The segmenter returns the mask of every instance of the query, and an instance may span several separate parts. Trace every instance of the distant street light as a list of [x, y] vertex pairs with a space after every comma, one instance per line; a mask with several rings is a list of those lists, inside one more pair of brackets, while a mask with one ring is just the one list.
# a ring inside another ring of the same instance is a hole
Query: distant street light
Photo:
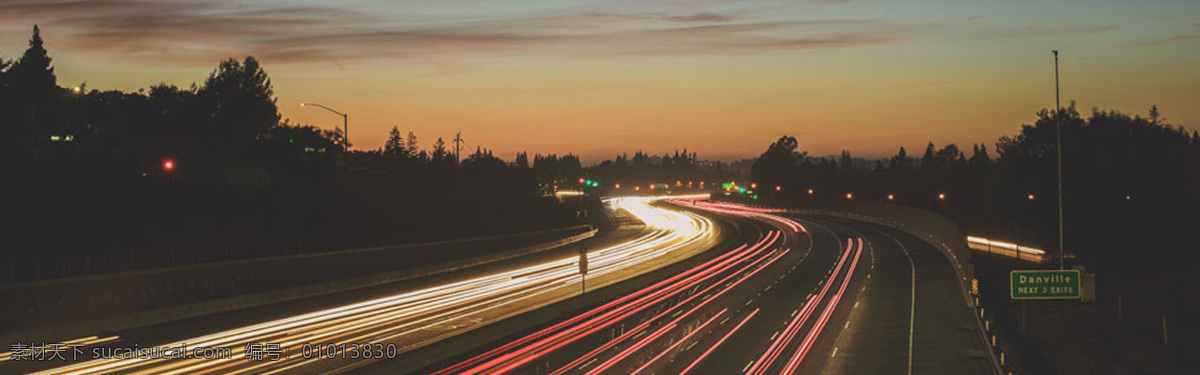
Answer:
[[944, 193], [939, 193], [938, 195], [938, 199], [941, 200], [945, 200], [946, 196], [946, 194]]
[[320, 108], [341, 116], [343, 117], [344, 124], [343, 135], [343, 148], [347, 151], [349, 151], [348, 134], [348, 116], [347, 114], [330, 108], [320, 104], [314, 103], [306, 103], [302, 102], [300, 105], [303, 107], [307, 106], [311, 106]]
[[849, 200], [853, 199], [853, 194], [848, 192], [848, 193], [845, 194], [847, 200]]
[[82, 87], [78, 86], [74, 86], [76, 87], [72, 87], [72, 91], [76, 94], [78, 94], [82, 92]]
[[777, 186], [779, 185], [775, 186], [775, 191], [781, 191], [781, 186]]
[[889, 194], [888, 193], [887, 198], [889, 201], [893, 201], [895, 197], [894, 194]]
[[809, 195], [813, 195], [814, 194], [814, 190], [810, 188], [810, 189], [807, 190], [807, 192]]
[[1027, 197], [1029, 201], [1034, 201], [1035, 199], [1035, 195], [1033, 194], [1028, 194], [1028, 197]]

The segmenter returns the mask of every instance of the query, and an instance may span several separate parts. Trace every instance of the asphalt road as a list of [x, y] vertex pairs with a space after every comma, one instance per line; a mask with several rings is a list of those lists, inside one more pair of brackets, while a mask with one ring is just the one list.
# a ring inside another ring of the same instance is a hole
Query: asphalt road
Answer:
[[837, 337], [835, 346], [840, 348], [821, 373], [831, 374], [874, 374], [897, 373], [920, 374], [988, 374], [996, 372], [990, 363], [974, 317], [974, 310], [965, 305], [952, 264], [931, 245], [902, 231], [874, 224], [836, 218], [824, 217], [819, 220], [844, 227], [862, 234], [872, 246], [876, 262], [872, 279], [867, 282], [858, 308], [853, 311], [846, 329]]
[[689, 269], [645, 281], [643, 287], [589, 309], [581, 309], [534, 330], [503, 338], [447, 361], [420, 370], [416, 373], [457, 374], [498, 373], [550, 374], [657, 374], [926, 373], [992, 373], [983, 352], [971, 350], [981, 346], [968, 308], [961, 297], [950, 263], [930, 246], [897, 230], [853, 221], [820, 217], [803, 217], [729, 205], [682, 201], [677, 203], [736, 218], [743, 243]]
[[[342, 344], [367, 343], [386, 346], [382, 356], [399, 355], [448, 338], [470, 332], [477, 328], [575, 296], [579, 293], [577, 257], [556, 252], [557, 257], [549, 260], [506, 262], [503, 268], [482, 267], [488, 271], [460, 274], [452, 279], [350, 304], [320, 309], [297, 306], [284, 317], [267, 320], [243, 315], [236, 320], [238, 326], [218, 331], [197, 329], [195, 325], [212, 328], [219, 325], [203, 323], [160, 326], [156, 331], [122, 332], [123, 342], [113, 346], [178, 346], [186, 342], [191, 347], [223, 347], [231, 349], [233, 357], [226, 359], [117, 359], [88, 361], [50, 369], [46, 373], [143, 372], [150, 373], [317, 373], [348, 370], [379, 360], [379, 354], [364, 360], [362, 349], [351, 353]], [[588, 285], [594, 288], [612, 284], [690, 257], [713, 247], [719, 240], [719, 232], [710, 220], [699, 215], [650, 206], [646, 200], [634, 198], [615, 202], [617, 206], [648, 224], [648, 230], [635, 237], [610, 246], [588, 248], [590, 267]], [[280, 344], [282, 355], [278, 360], [245, 360], [245, 354], [251, 344]], [[303, 347], [324, 347], [328, 344], [338, 345], [339, 352], [320, 357]], [[197, 337], [179, 333], [206, 332]]]
[[[589, 249], [589, 294], [580, 297], [576, 257], [563, 252], [488, 266], [415, 284], [366, 299], [313, 309], [293, 304], [290, 311], [259, 315], [234, 314], [219, 326], [210, 322], [164, 326], [122, 335], [127, 340], [155, 343], [187, 341], [192, 346], [225, 345], [235, 350], [231, 360], [114, 360], [85, 362], [54, 369], [49, 373], [108, 372], [189, 373], [320, 373], [324, 372], [473, 374], [490, 373], [559, 374], [657, 374], [992, 373], [969, 308], [965, 305], [951, 264], [931, 246], [899, 230], [840, 218], [797, 216], [787, 212], [684, 199], [672, 201], [678, 208], [655, 207], [639, 201], [624, 201], [624, 209], [650, 224], [650, 229], [633, 233], [635, 238]], [[358, 343], [395, 344], [395, 354], [383, 352], [389, 358], [349, 359], [342, 353], [319, 359], [301, 353], [303, 343]], [[249, 361], [242, 358], [246, 343], [283, 343], [285, 360]]]

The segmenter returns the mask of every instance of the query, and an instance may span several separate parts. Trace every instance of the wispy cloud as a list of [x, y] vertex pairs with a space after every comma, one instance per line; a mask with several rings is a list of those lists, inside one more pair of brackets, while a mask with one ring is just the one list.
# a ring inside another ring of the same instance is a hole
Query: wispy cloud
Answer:
[[1058, 36], [1089, 35], [1096, 34], [1116, 29], [1115, 25], [1084, 25], [1080, 26], [1031, 26], [1009, 27], [999, 27], [986, 29], [982, 32], [985, 36], [1004, 37], [1045, 37]]
[[[1171, 36], [1169, 37], [1156, 39], [1143, 42], [1137, 44], [1138, 47], [1150, 47], [1174, 43], [1200, 39], [1200, 31], [1195, 33], [1189, 33]], [[1200, 22], [1191, 22], [1191, 25], [1200, 27]]]
[[619, 12], [571, 9], [492, 17], [485, 15], [404, 19], [368, 8], [349, 6], [248, 5], [224, 0], [187, 0], [167, 2], [144, 0], [19, 0], [0, 3], [0, 21], [7, 24], [36, 23], [55, 30], [55, 45], [87, 51], [184, 64], [210, 64], [213, 59], [227, 56], [254, 55], [272, 63], [331, 63], [378, 58], [435, 58], [443, 56], [544, 53], [589, 56], [601, 54], [714, 54], [779, 53], [810, 49], [845, 48], [890, 43], [903, 39], [895, 30], [879, 20], [853, 20], [767, 21], [745, 11], [716, 10]]
[[1178, 42], [1200, 39], [1200, 34], [1188, 34], [1186, 35], [1178, 35], [1170, 37], [1157, 39], [1139, 43], [1138, 42], [1137, 46], [1142, 47], [1149, 47], [1163, 45]]

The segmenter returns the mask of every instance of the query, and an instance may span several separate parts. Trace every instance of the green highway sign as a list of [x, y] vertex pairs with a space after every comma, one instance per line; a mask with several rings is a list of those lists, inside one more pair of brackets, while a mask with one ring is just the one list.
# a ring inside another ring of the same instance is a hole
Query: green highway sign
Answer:
[[1010, 272], [1010, 295], [1012, 299], [1076, 299], [1080, 298], [1081, 289], [1080, 272], [1076, 270], [1015, 270]]

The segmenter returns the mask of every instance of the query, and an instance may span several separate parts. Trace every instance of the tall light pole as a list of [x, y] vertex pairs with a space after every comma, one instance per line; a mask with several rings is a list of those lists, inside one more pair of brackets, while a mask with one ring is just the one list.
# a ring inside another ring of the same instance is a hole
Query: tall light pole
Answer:
[[1053, 50], [1055, 69], [1056, 113], [1055, 111], [1056, 128], [1058, 184], [1058, 211], [1059, 247], [1060, 253], [1059, 260], [1060, 270], [1064, 268], [1064, 261], [1065, 247], [1063, 217], [1063, 167], [1062, 144], [1062, 132], [1061, 109], [1059, 82], [1059, 73], [1058, 50]]
[[303, 107], [307, 106], [311, 106], [320, 108], [341, 116], [343, 117], [344, 124], [343, 135], [343, 146], [345, 151], [349, 151], [348, 134], [348, 115], [320, 104], [314, 103], [306, 103], [302, 102], [300, 105]]

